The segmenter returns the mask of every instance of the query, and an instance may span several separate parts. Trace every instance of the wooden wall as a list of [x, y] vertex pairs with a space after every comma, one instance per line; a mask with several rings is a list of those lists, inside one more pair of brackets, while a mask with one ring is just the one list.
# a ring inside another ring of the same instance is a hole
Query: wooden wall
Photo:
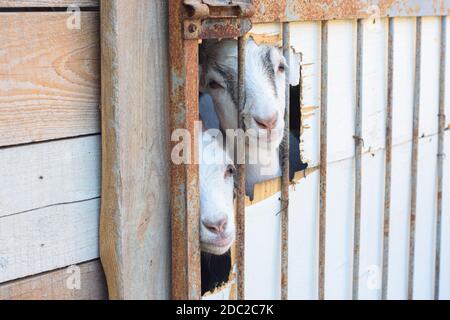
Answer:
[[[101, 140], [100, 133], [100, 44], [98, 0], [52, 0], [44, 1], [0, 0], [0, 253], [0, 299], [103, 299], [107, 297], [104, 276], [99, 262], [98, 235], [100, 196]], [[70, 30], [65, 23], [71, 14], [60, 9], [55, 10], [49, 7], [65, 7], [70, 3], [86, 7], [81, 14], [81, 30]], [[81, 268], [81, 290], [67, 290], [66, 282], [68, 278], [67, 267], [76, 264]], [[32, 7], [48, 7], [48, 9], [32, 10]]]

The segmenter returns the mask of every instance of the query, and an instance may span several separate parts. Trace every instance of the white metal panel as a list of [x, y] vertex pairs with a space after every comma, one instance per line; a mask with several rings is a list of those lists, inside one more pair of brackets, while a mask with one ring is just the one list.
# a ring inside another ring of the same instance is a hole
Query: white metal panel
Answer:
[[394, 146], [392, 152], [392, 176], [391, 199], [391, 208], [389, 252], [389, 272], [388, 299], [406, 299], [407, 286], [409, 235], [408, 230], [410, 209], [411, 155], [412, 145], [406, 141], [411, 141], [412, 135], [412, 118], [414, 85], [415, 49], [415, 18], [394, 18], [394, 64], [393, 117], [393, 140]]
[[436, 213], [436, 207], [437, 191], [436, 187], [437, 175], [437, 135], [421, 139], [419, 143], [417, 204], [416, 221], [416, 237], [415, 248], [414, 299], [434, 299], [434, 294], [435, 239]]
[[321, 43], [320, 39], [321, 31], [321, 26], [320, 22], [302, 22], [300, 23], [291, 23], [290, 27], [291, 37], [291, 45], [297, 53], [301, 53], [302, 57], [302, 95], [303, 99], [302, 108], [302, 121], [301, 148], [302, 161], [306, 163], [311, 167], [319, 165], [319, 154], [320, 116], [320, 67]]
[[445, 146], [444, 153], [447, 155], [444, 160], [443, 199], [442, 233], [441, 250], [441, 264], [440, 295], [440, 299], [445, 300], [450, 300], [450, 131], [447, 131], [445, 135]]
[[281, 217], [280, 212], [281, 208], [279, 200], [281, 193], [277, 194], [261, 202], [246, 208], [246, 212], [245, 221], [246, 225], [245, 254], [245, 268], [246, 272], [245, 283], [245, 293], [246, 299], [280, 299], [280, 290], [281, 272], [280, 265], [281, 257], [280, 253], [281, 241]]
[[300, 181], [297, 185], [291, 187], [290, 192], [289, 221], [289, 299], [318, 299], [318, 281], [317, 283], [318, 272], [318, 194], [319, 171], [316, 171]]
[[327, 181], [328, 185], [327, 202], [326, 245], [325, 282], [325, 299], [351, 299], [352, 259], [354, 203], [354, 162], [353, 158], [329, 164]]
[[363, 72], [362, 77], [362, 118], [363, 148], [363, 152], [373, 152], [385, 147], [386, 117], [387, 85], [387, 51], [388, 35], [387, 31], [388, 27], [386, 18], [377, 20], [370, 19], [363, 22], [363, 59], [362, 68]]
[[355, 79], [356, 45], [356, 21], [329, 21], [329, 39], [328, 50], [329, 54], [328, 87], [328, 161], [332, 162], [350, 158], [354, 156], [355, 110]]
[[412, 125], [413, 113], [412, 113], [414, 86], [415, 40], [415, 19], [409, 18], [394, 18], [394, 79], [393, 102], [393, 144], [399, 144], [411, 140], [412, 136]]
[[376, 299], [380, 298], [382, 248], [381, 247], [382, 221], [384, 209], [384, 162], [385, 156], [384, 149], [385, 145], [387, 86], [387, 44], [388, 40], [387, 27], [387, 19], [371, 19], [363, 21], [363, 34], [362, 93], [362, 126], [363, 150], [364, 154], [362, 158], [362, 188], [361, 211], [361, 230], [359, 284], [359, 299]]
[[327, 199], [326, 228], [325, 295], [326, 299], [351, 299], [353, 225], [354, 207], [354, 160], [355, 106], [355, 74], [356, 52], [356, 21], [329, 21], [328, 67], [328, 156]]
[[441, 26], [439, 17], [424, 17], [422, 20], [422, 47], [421, 54], [422, 60], [421, 83], [420, 117], [419, 137], [428, 136], [438, 133], [438, 127], [439, 93], [439, 79], [440, 57], [440, 30]]
[[[297, 270], [289, 273], [289, 297], [293, 299], [317, 299], [318, 287], [317, 277], [318, 273], [318, 203], [319, 173], [317, 170], [291, 189], [290, 198], [289, 247], [289, 270]], [[301, 147], [302, 160], [312, 167], [318, 166], [319, 160], [320, 110], [320, 82], [321, 26], [320, 22], [291, 23], [291, 44], [295, 51], [302, 54], [302, 122]]]
[[360, 253], [359, 288], [359, 298], [364, 300], [369, 299], [380, 299], [382, 260], [382, 245], [381, 236], [383, 232], [382, 226], [384, 207], [384, 174], [385, 154], [384, 150], [379, 150], [373, 153], [367, 153], [362, 156], [362, 186], [361, 231]]
[[407, 299], [407, 293], [408, 258], [409, 248], [409, 231], [410, 198], [411, 168], [411, 149], [412, 144], [410, 142], [394, 146], [392, 153], [392, 170], [391, 203], [390, 237], [389, 240], [389, 270], [388, 299]]

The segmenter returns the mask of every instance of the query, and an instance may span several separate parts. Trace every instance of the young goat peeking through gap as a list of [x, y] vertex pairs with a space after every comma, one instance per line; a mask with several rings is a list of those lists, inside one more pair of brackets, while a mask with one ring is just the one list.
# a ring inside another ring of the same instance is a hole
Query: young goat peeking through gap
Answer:
[[[286, 62], [280, 49], [272, 46], [258, 45], [251, 39], [247, 41], [246, 51], [244, 111], [242, 111], [246, 141], [245, 154], [246, 174], [246, 192], [252, 198], [255, 184], [281, 176], [281, 169], [279, 155], [279, 150], [283, 137], [285, 125], [284, 117], [285, 113]], [[207, 94], [211, 97], [214, 110], [200, 106], [202, 119], [207, 122], [211, 115], [206, 113], [214, 112], [218, 117], [220, 129], [226, 137], [225, 130], [238, 130], [238, 101], [237, 82], [238, 78], [237, 47], [237, 40], [209, 40], [202, 43], [200, 50], [200, 92]], [[256, 155], [257, 161], [250, 161]]]
[[210, 132], [199, 133], [201, 145], [198, 152], [201, 152], [199, 169], [200, 185], [200, 241], [202, 254], [201, 259], [202, 294], [212, 290], [221, 284], [227, 282], [231, 271], [231, 258], [229, 252], [235, 238], [234, 195], [234, 178], [235, 170], [233, 162], [224, 149], [220, 140], [215, 137], [215, 135]]
[[200, 214], [201, 218], [200, 233], [201, 250], [206, 253], [217, 255], [222, 255], [226, 253], [232, 245], [235, 238], [234, 203], [234, 180], [235, 168], [232, 161], [223, 148], [220, 141], [212, 134], [208, 132], [203, 132], [201, 138], [202, 147], [198, 150], [202, 153], [199, 167], [200, 173]]

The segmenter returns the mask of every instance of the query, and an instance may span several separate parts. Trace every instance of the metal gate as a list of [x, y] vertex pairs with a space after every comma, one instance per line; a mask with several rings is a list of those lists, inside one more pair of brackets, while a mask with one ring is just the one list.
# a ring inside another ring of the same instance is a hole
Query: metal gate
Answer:
[[[364, 166], [363, 155], [371, 152], [365, 148], [364, 133], [364, 80], [364, 57], [365, 40], [364, 25], [369, 19], [385, 19], [387, 24], [385, 75], [384, 125], [381, 132], [384, 163], [384, 186], [381, 235], [381, 283], [380, 298], [388, 299], [389, 270], [392, 187], [392, 153], [394, 146], [393, 131], [394, 97], [397, 84], [395, 76], [395, 18], [412, 16], [415, 20], [415, 42], [412, 108], [412, 119], [403, 119], [404, 123], [412, 123], [410, 165], [410, 184], [405, 186], [405, 192], [409, 192], [409, 223], [407, 227], [409, 234], [407, 289], [407, 299], [414, 299], [414, 288], [416, 244], [416, 217], [418, 197], [418, 162], [421, 134], [421, 76], [423, 72], [423, 17], [440, 17], [439, 58], [438, 89], [438, 116], [435, 120], [437, 128], [436, 136], [437, 152], [434, 156], [436, 163], [436, 175], [435, 210], [430, 213], [434, 218], [435, 227], [434, 240], [434, 298], [439, 299], [440, 287], [442, 223], [445, 202], [444, 191], [444, 140], [446, 129], [446, 120], [445, 116], [447, 37], [446, 15], [450, 12], [450, 1], [422, 1], [410, 0], [374, 1], [354, 0], [319, 1], [289, 0], [280, 1], [260, 0], [249, 1], [227, 0], [169, 0], [170, 26], [170, 126], [172, 130], [182, 128], [194, 133], [194, 122], [198, 117], [198, 44], [200, 39], [221, 38], [239, 38], [239, 98], [244, 96], [244, 73], [246, 36], [253, 24], [274, 23], [280, 26], [285, 57], [289, 60], [293, 37], [291, 33], [292, 23], [303, 21], [320, 21], [320, 102], [318, 106], [320, 110], [317, 146], [318, 150], [318, 163], [314, 164], [319, 171], [318, 194], [318, 238], [317, 273], [311, 275], [316, 281], [317, 298], [326, 299], [326, 256], [327, 215], [332, 209], [327, 204], [330, 194], [328, 166], [330, 144], [329, 105], [336, 102], [329, 100], [329, 93], [334, 84], [329, 74], [330, 67], [336, 60], [330, 61], [330, 22], [337, 20], [356, 21], [356, 48], [354, 56], [354, 92], [353, 155], [353, 222], [351, 299], [360, 299], [361, 218], [364, 187], [362, 174], [372, 169]], [[172, 165], [171, 174], [172, 246], [172, 296], [176, 299], [200, 299], [199, 195], [198, 170], [197, 165]], [[287, 159], [283, 164], [281, 199], [280, 297], [288, 300], [289, 272], [289, 236], [290, 198], [289, 164]], [[245, 299], [245, 165], [240, 165], [238, 169], [237, 210], [237, 243], [236, 247], [238, 299]], [[289, 112], [286, 112], [285, 146], [289, 135]], [[286, 110], [289, 110], [289, 85], [287, 88]]]

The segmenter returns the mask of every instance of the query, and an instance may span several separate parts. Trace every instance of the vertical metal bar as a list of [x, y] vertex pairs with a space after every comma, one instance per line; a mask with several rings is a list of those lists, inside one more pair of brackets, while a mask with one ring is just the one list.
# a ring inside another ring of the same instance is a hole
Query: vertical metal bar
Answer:
[[[172, 298], [179, 300], [197, 300], [201, 298], [200, 245], [199, 228], [200, 224], [198, 166], [191, 158], [189, 164], [171, 165], [171, 202], [172, 228]], [[170, 42], [169, 58], [170, 62], [170, 126], [171, 130], [183, 128], [189, 130], [192, 140], [192, 146], [196, 146], [195, 123], [198, 117], [198, 40], [183, 40], [183, 3], [178, 0], [169, 0], [170, 14], [169, 24]]]
[[443, 188], [444, 155], [444, 142], [446, 118], [445, 111], [445, 95], [446, 77], [445, 73], [446, 69], [446, 31], [446, 17], [441, 17], [441, 40], [440, 63], [439, 88], [439, 103], [438, 146], [437, 187], [437, 203], [436, 222], [437, 226], [436, 231], [436, 243], [435, 247], [436, 252], [435, 261], [435, 289], [434, 296], [436, 300], [439, 300], [440, 282], [441, 245], [442, 229], [441, 220], [442, 222], [443, 198], [442, 200]]
[[381, 295], [383, 300], [387, 300], [387, 295], [389, 276], [389, 246], [390, 224], [391, 193], [392, 163], [392, 145], [393, 141], [392, 137], [393, 123], [393, 87], [394, 47], [394, 18], [389, 18], [388, 45], [388, 65], [387, 70], [388, 74], [387, 97], [386, 135], [385, 146], [386, 150], [385, 159], [385, 187], [383, 235], [382, 278], [382, 291]]
[[327, 126], [328, 84], [328, 21], [322, 21], [321, 32], [321, 109], [320, 114], [321, 118], [320, 137], [320, 182], [319, 201], [319, 261], [318, 290], [319, 300], [325, 300], [325, 262], [326, 240], [326, 212], [327, 190]]
[[[290, 102], [290, 92], [289, 69], [288, 67], [286, 71], [285, 114], [285, 126], [282, 153], [282, 168], [283, 172], [282, 179], [282, 186], [281, 205], [282, 211], [281, 222], [282, 226], [281, 253], [281, 300], [288, 300], [288, 246], [289, 212], [289, 187], [290, 183], [289, 176], [289, 141], [290, 119], [290, 112], [289, 108]], [[290, 65], [290, 30], [289, 23], [283, 23], [283, 53], [288, 65]]]
[[410, 217], [410, 225], [409, 256], [408, 285], [408, 299], [412, 300], [414, 295], [413, 291], [414, 281], [415, 241], [416, 218], [417, 196], [417, 182], [418, 160], [419, 127], [420, 113], [420, 101], [421, 79], [421, 57], [422, 23], [422, 17], [416, 17], [416, 34], [415, 73], [414, 96], [413, 119], [412, 151], [411, 170], [411, 194]]
[[364, 31], [363, 20], [359, 19], [357, 23], [357, 44], [356, 79], [356, 103], [355, 126], [355, 196], [354, 231], [353, 258], [353, 270], [352, 293], [352, 300], [358, 300], [359, 292], [359, 276], [360, 254], [360, 237], [361, 215], [361, 184], [362, 174], [361, 170], [362, 164], [362, 96], [363, 58], [363, 40]]
[[[245, 195], [246, 197], [245, 189], [245, 175], [246, 169], [245, 164], [238, 164], [237, 167], [238, 172], [237, 177], [237, 219], [236, 217], [237, 225], [237, 259], [238, 273], [237, 277], [238, 291], [238, 300], [245, 300]], [[239, 37], [238, 44], [238, 99], [239, 103], [238, 118], [238, 123], [241, 130], [244, 126], [242, 111], [244, 110], [245, 98], [245, 57], [246, 37]]]

